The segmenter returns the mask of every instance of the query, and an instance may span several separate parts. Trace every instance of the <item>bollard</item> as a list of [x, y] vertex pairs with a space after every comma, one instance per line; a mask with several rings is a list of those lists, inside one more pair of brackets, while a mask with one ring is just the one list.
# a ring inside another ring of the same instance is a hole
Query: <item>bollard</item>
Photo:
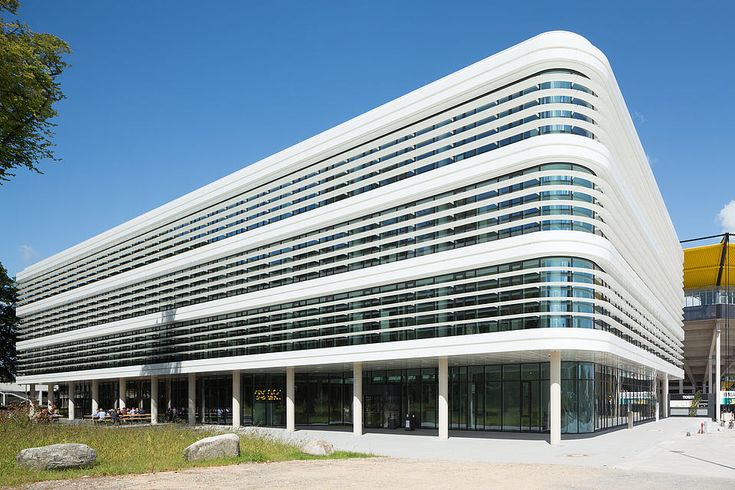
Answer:
[[629, 411], [627, 415], [628, 429], [632, 429], [634, 424], [634, 415], [632, 411]]

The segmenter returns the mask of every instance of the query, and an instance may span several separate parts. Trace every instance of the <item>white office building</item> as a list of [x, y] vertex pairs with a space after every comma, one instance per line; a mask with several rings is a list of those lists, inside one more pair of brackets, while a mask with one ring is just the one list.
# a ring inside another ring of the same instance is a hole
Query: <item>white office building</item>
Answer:
[[553, 444], [565, 433], [591, 433], [624, 424], [630, 412], [636, 421], [656, 419], [664, 410], [668, 379], [682, 378], [682, 250], [607, 58], [580, 35], [552, 31], [505, 50], [267, 158], [38, 263], [17, 274], [20, 287], [19, 383], [51, 383], [72, 418], [97, 408], [136, 404], [152, 411], [155, 421], [180, 417], [191, 422], [294, 427], [351, 425], [355, 432], [403, 427], [406, 418], [446, 439], [450, 430], [549, 432]]

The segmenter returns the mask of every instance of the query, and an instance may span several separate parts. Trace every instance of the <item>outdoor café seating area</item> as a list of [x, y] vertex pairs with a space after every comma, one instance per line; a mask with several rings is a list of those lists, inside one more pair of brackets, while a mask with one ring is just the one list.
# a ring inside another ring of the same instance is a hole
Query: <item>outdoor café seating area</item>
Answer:
[[99, 409], [91, 415], [85, 415], [84, 420], [91, 420], [94, 424], [105, 425], [119, 425], [141, 423], [151, 424], [151, 415], [141, 408], [134, 408], [130, 409], [124, 408], [116, 409], [114, 408], [109, 410]]

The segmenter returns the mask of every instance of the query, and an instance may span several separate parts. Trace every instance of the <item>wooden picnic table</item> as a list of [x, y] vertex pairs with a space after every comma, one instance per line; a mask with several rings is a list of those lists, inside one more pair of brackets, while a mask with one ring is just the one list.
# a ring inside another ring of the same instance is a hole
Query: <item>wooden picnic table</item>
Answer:
[[123, 423], [150, 422], [151, 418], [150, 414], [128, 414], [126, 415], [121, 415], [116, 419], [114, 419], [108, 415], [104, 418], [101, 419], [92, 415], [84, 415], [83, 418], [88, 420], [92, 420], [96, 424], [111, 424], [116, 422]]
[[151, 414], [129, 414], [127, 415], [121, 415], [120, 420], [124, 423], [147, 422], [151, 421]]

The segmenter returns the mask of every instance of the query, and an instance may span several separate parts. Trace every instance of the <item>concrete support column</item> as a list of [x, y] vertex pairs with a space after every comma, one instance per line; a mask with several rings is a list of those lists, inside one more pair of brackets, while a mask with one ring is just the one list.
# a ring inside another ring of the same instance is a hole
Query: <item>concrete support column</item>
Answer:
[[561, 355], [560, 351], [552, 351], [550, 355], [550, 419], [549, 423], [550, 427], [550, 444], [558, 446], [561, 442]]
[[659, 421], [660, 417], [660, 412], [661, 414], [663, 404], [662, 403], [662, 394], [663, 392], [662, 385], [659, 384], [658, 374], [654, 371], [654, 382], [655, 404], [655, 421]]
[[150, 390], [151, 398], [151, 424], [158, 424], [158, 413], [159, 385], [159, 381], [158, 376], [151, 376], [151, 392]]
[[200, 401], [200, 422], [205, 425], [206, 421], [205, 408], [205, 378], [201, 378], [200, 383], [201, 390], [200, 395], [201, 400]]
[[678, 390], [679, 394], [683, 394], [684, 392], [684, 381], [683, 379], [679, 379], [678, 384]]
[[99, 406], [99, 380], [92, 380], [91, 384], [92, 412], [93, 414], [98, 410]]
[[68, 420], [75, 420], [75, 390], [76, 386], [74, 382], [68, 382]]
[[54, 386], [51, 382], [48, 385], [48, 393], [47, 398], [48, 410], [51, 412], [55, 403]]
[[28, 397], [32, 404], [34, 405], [38, 404], [37, 403], [36, 384], [29, 384], [28, 387]]
[[195, 425], [196, 421], [196, 375], [192, 373], [188, 375], [188, 423], [191, 425]]
[[119, 378], [118, 381], [119, 396], [118, 397], [118, 408], [126, 408], [125, 392], [126, 394], [126, 378]]
[[363, 379], [362, 364], [358, 362], [353, 364], [353, 403], [352, 410], [353, 430], [353, 434], [360, 437], [363, 433], [363, 390], [362, 383]]
[[286, 370], [286, 430], [290, 432], [295, 432], [295, 369], [289, 366]]
[[663, 418], [667, 418], [669, 415], [669, 386], [668, 375], [664, 373], [662, 381], [662, 398], [663, 414]]
[[716, 332], [715, 375], [714, 387], [715, 399], [715, 421], [719, 422], [721, 415], [721, 401], [720, 397], [721, 381], [721, 330], [718, 323]]
[[172, 386], [171, 379], [169, 378], [165, 380], [166, 400], [166, 408], [167, 410], [172, 408]]
[[241, 423], [241, 376], [240, 371], [233, 371], [232, 376], [232, 426], [235, 428], [240, 427]]
[[438, 362], [438, 434], [440, 440], [448, 440], [449, 420], [449, 409], [448, 396], [449, 392], [448, 383], [448, 357], [439, 357]]

